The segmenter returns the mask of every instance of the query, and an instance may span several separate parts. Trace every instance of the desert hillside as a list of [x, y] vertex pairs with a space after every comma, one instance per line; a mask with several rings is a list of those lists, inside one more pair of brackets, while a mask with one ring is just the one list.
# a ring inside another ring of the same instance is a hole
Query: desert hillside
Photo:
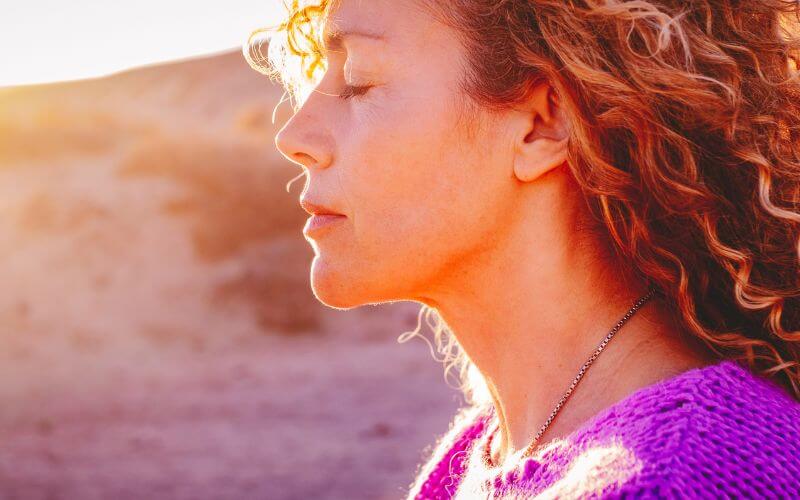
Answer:
[[306, 216], [296, 203], [304, 178], [286, 186], [301, 170], [278, 155], [272, 140], [291, 112], [287, 102], [271, 117], [283, 91], [248, 67], [237, 51], [214, 56], [132, 70], [101, 79], [0, 90], [0, 275], [4, 279], [0, 296], [0, 443], [0, 497], [12, 499], [215, 499], [400, 498], [428, 444], [443, 431], [460, 400], [422, 338], [398, 345], [397, 336], [416, 327], [418, 305], [409, 303], [336, 312], [320, 305], [310, 292], [307, 275], [313, 252], [300, 233]]

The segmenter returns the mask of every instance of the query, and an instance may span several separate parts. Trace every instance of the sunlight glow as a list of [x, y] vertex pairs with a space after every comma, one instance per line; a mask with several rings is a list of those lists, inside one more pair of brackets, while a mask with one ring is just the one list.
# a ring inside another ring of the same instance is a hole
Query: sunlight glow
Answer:
[[599, 492], [612, 485], [620, 486], [632, 478], [642, 470], [643, 464], [631, 449], [626, 448], [622, 443], [610, 443], [604, 446], [592, 446], [573, 459], [568, 469], [561, 478], [536, 497], [545, 499], [566, 498], [574, 498], [586, 496]]
[[142, 0], [123, 2], [88, 0], [80, 2], [65, 2], [61, 0], [17, 0], [6, 7], [0, 20], [0, 45], [4, 48], [0, 70], [0, 86], [6, 86], [78, 79], [100, 76], [137, 66], [229, 50], [240, 50], [241, 45], [252, 30], [277, 23], [284, 10], [281, 0], [236, 0], [224, 3], [205, 0]]

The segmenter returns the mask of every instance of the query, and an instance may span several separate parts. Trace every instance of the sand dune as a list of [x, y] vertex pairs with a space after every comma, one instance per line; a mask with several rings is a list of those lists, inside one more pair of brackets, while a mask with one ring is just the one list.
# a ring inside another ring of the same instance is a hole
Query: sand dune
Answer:
[[416, 326], [418, 305], [410, 303], [340, 312], [321, 307], [309, 290], [307, 272], [313, 253], [300, 233], [306, 214], [296, 205], [302, 179], [287, 193], [284, 185], [300, 171], [277, 155], [272, 138], [290, 110], [284, 108], [273, 126], [270, 115], [282, 92], [235, 53], [139, 69], [96, 80], [4, 90], [0, 95], [0, 271], [4, 281], [0, 302], [0, 398], [0, 498], [48, 499], [399, 498], [435, 433], [443, 432], [460, 399], [445, 383], [442, 370], [420, 339], [398, 346], [396, 336]]

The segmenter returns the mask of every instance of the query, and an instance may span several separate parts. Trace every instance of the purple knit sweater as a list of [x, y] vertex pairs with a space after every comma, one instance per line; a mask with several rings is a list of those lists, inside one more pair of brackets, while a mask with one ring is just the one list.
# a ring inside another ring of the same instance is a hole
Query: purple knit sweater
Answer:
[[734, 360], [723, 360], [714, 364], [693, 369], [639, 389], [598, 413], [565, 437], [552, 440], [537, 453], [505, 468], [488, 468], [480, 458], [487, 432], [497, 424], [493, 408], [465, 408], [455, 416], [450, 429], [433, 448], [432, 456], [417, 472], [417, 479], [410, 489], [408, 498], [420, 499], [549, 498], [718, 498], [723, 497], [800, 498], [800, 404], [776, 382], [756, 374]]

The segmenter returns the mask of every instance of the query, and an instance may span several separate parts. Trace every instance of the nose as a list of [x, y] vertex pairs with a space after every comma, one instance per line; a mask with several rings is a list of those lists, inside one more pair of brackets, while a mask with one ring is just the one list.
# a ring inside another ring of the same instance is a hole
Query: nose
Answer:
[[316, 168], [325, 168], [330, 164], [331, 160], [330, 138], [320, 126], [320, 120], [314, 120], [304, 114], [301, 108], [279, 131], [275, 137], [275, 144], [278, 151], [290, 161], [307, 169]]

